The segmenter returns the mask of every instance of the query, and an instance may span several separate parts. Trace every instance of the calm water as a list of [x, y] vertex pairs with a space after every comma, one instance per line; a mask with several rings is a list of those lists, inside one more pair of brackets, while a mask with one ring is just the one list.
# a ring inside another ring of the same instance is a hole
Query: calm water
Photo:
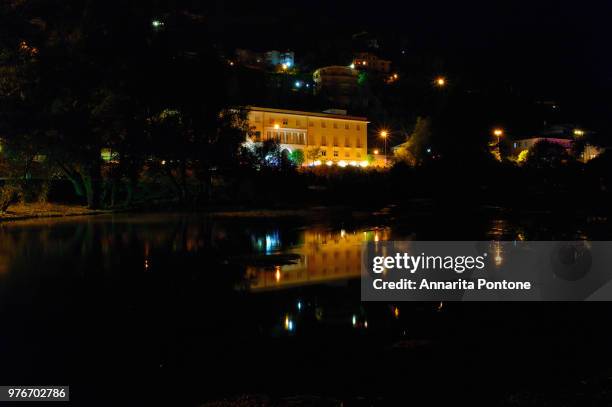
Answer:
[[[594, 376], [610, 367], [606, 324], [612, 310], [607, 304], [362, 304], [359, 297], [360, 246], [364, 241], [395, 239], [610, 239], [612, 233], [607, 218], [580, 218], [525, 215], [518, 220], [486, 212], [480, 214], [402, 217], [387, 213], [318, 216], [310, 220], [214, 219], [199, 215], [158, 214], [105, 216], [2, 224], [0, 228], [0, 383], [5, 384], [70, 384], [76, 405], [154, 404], [159, 405], [198, 405], [207, 400], [248, 393], [279, 397], [304, 394], [344, 401], [344, 405], [396, 405], [399, 400], [439, 401], [459, 390], [464, 397], [478, 396], [497, 403], [518, 391], [530, 391], [533, 377], [546, 376], [541, 385], [568, 388], [583, 377]], [[430, 394], [433, 381], [449, 390]], [[483, 386], [476, 386], [471, 377], [478, 377]]]

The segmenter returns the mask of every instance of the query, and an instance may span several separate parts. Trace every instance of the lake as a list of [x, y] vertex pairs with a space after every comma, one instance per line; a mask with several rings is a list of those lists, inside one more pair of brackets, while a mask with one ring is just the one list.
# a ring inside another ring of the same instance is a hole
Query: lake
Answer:
[[536, 391], [579, 391], [581, 380], [595, 380], [610, 368], [609, 333], [606, 327], [612, 308], [607, 303], [579, 304], [360, 303], [359, 283], [361, 245], [368, 241], [397, 240], [512, 240], [582, 239], [611, 240], [612, 230], [607, 218], [534, 213], [517, 216], [491, 208], [464, 214], [403, 213], [392, 208], [378, 212], [321, 211], [310, 217], [213, 217], [200, 214], [123, 214], [27, 221], [0, 224], [0, 384], [70, 384], [74, 405], [201, 405], [206, 401], [254, 393], [268, 399], [325, 405], [393, 405], [416, 400], [423, 404], [452, 400], [479, 400], [502, 405], [517, 396], [534, 397]]

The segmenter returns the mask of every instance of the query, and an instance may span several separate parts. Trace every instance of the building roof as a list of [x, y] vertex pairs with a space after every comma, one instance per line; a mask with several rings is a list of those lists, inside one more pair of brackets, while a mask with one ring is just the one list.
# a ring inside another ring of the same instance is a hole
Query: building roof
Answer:
[[265, 112], [272, 113], [277, 113], [293, 115], [302, 115], [318, 117], [333, 119], [346, 120], [368, 122], [367, 118], [364, 117], [345, 115], [328, 113], [312, 112], [292, 110], [282, 109], [267, 108], [263, 107], [251, 106], [247, 106], [248, 110]]

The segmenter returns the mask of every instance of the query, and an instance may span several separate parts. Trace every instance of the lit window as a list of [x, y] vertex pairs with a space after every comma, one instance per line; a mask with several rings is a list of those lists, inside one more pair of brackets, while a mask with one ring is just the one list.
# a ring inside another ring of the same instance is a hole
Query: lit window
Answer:
[[322, 128], [326, 128], [326, 123], [323, 121], [321, 121], [321, 126]]
[[283, 118], [282, 120], [282, 124], [284, 125], [288, 125], [288, 120], [287, 118]]
[[360, 126], [358, 123], [356, 126], [356, 130], [360, 131], [358, 130], [360, 130]]
[[333, 142], [333, 144], [336, 148], [338, 145], [338, 141], [337, 137], [334, 137]]
[[339, 128], [338, 127], [337, 123], [333, 123], [333, 128], [335, 129]]
[[321, 156], [325, 157], [326, 155], [326, 151], [324, 150], [321, 151]]
[[309, 127], [314, 127], [314, 122], [312, 121], [309, 122]]
[[325, 136], [322, 136], [321, 139], [321, 145], [326, 145], [327, 143], [327, 141]]
[[334, 157], [338, 157], [338, 151], [334, 151], [333, 153]]

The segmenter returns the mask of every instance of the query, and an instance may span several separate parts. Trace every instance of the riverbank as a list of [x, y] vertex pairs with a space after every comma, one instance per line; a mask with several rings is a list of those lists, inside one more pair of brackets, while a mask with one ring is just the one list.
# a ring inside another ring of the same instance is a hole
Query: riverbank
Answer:
[[26, 220], [30, 219], [63, 217], [104, 214], [114, 212], [110, 210], [94, 210], [90, 209], [85, 206], [50, 203], [30, 203], [26, 204], [23, 203], [10, 206], [9, 210], [0, 215], [0, 222]]

